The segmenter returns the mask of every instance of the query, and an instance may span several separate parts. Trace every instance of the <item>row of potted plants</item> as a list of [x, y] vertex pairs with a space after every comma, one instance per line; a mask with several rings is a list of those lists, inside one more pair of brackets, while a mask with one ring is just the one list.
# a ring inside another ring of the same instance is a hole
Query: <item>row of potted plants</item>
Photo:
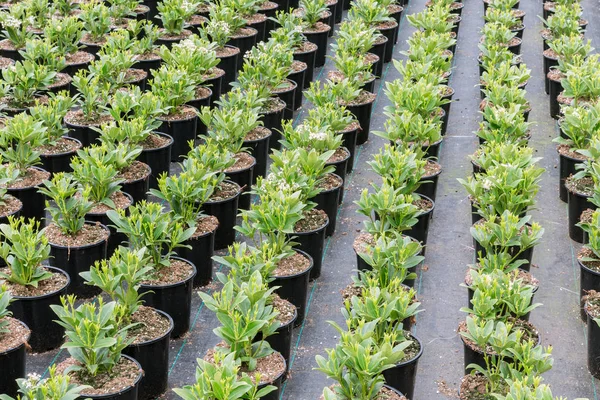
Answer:
[[599, 79], [592, 66], [598, 63], [598, 55], [592, 54], [591, 41], [585, 39], [584, 35], [588, 22], [581, 17], [582, 9], [579, 2], [544, 3], [544, 15], [546, 28], [542, 32], [544, 43], [544, 55], [547, 90], [550, 96], [550, 115], [556, 119], [560, 134], [556, 139], [560, 161], [559, 192], [561, 200], [568, 202], [568, 219], [569, 235], [571, 239], [584, 245], [577, 254], [580, 273], [580, 312], [582, 320], [587, 323], [588, 359], [588, 369], [593, 376], [600, 377], [600, 365], [597, 359], [597, 342], [599, 335], [598, 314], [595, 305], [597, 301], [597, 291], [600, 287], [600, 272], [596, 266], [598, 258], [596, 238], [598, 205], [596, 185], [598, 175], [597, 164], [600, 156], [598, 137], [600, 126], [597, 119], [599, 94], [594, 88]]

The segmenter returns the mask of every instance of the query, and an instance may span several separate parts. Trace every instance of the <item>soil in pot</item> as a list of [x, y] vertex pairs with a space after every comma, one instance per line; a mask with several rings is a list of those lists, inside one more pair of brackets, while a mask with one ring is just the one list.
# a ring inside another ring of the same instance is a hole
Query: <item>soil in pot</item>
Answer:
[[[407, 400], [409, 399], [397, 390], [385, 384], [380, 390], [376, 398], [378, 400]], [[324, 396], [322, 394], [318, 400], [324, 400]], [[335, 385], [329, 387], [332, 391], [335, 387]]]
[[74, 138], [62, 137], [53, 145], [45, 145], [37, 149], [41, 153], [40, 158], [43, 168], [50, 173], [53, 174], [61, 172], [72, 172], [72, 169], [70, 165], [72, 159], [76, 154], [77, 150], [81, 149], [82, 145], [80, 141]]
[[22, 205], [20, 213], [25, 219], [34, 218], [39, 221], [43, 221], [45, 216], [45, 196], [38, 192], [39, 185], [45, 180], [50, 178], [50, 173], [40, 168], [35, 167], [31, 167], [23, 177], [16, 180], [11, 186], [7, 187], [7, 193], [21, 201]]
[[193, 282], [193, 287], [200, 287], [208, 285], [212, 281], [213, 273], [213, 262], [215, 234], [219, 224], [218, 219], [213, 216], [204, 216], [199, 219], [197, 223], [196, 231], [192, 237], [182, 244], [191, 246], [191, 248], [182, 247], [175, 249], [176, 254], [182, 258], [190, 261], [196, 266], [197, 272]]
[[52, 266], [62, 268], [72, 280], [68, 288], [67, 293], [76, 295], [82, 298], [88, 298], [100, 293], [99, 289], [89, 285], [86, 285], [84, 280], [78, 273], [88, 271], [95, 262], [106, 258], [107, 247], [107, 243], [109, 236], [109, 231], [107, 227], [99, 224], [86, 223], [80, 232], [75, 236], [68, 236], [62, 233], [58, 226], [52, 223], [46, 227], [44, 231], [51, 247], [51, 257], [49, 261]]
[[215, 191], [208, 201], [202, 205], [202, 209], [206, 214], [214, 216], [218, 219], [219, 225], [215, 233], [215, 238], [214, 249], [218, 250], [226, 248], [234, 242], [236, 232], [234, 228], [236, 221], [236, 217], [238, 213], [238, 205], [239, 197], [241, 193], [241, 189], [239, 185], [231, 181], [224, 181]]
[[[8, 216], [18, 217], [22, 208], [23, 204], [19, 199], [11, 195], [7, 195], [3, 202], [0, 206], [0, 224], [8, 224]], [[0, 267], [4, 266], [6, 265], [3, 259], [0, 258]]]
[[171, 147], [171, 162], [175, 162], [180, 161], [181, 156], [185, 155], [190, 151], [189, 142], [196, 139], [197, 124], [198, 118], [196, 113], [197, 109], [186, 104], [174, 112], [157, 118], [163, 124], [156, 130], [172, 137], [174, 141]]
[[177, 257], [170, 257], [170, 265], [159, 270], [153, 280], [145, 281], [140, 285], [139, 293], [146, 293], [144, 296], [145, 305], [149, 306], [164, 312], [173, 319], [174, 327], [171, 334], [172, 338], [177, 338], [188, 332], [190, 327], [191, 305], [193, 286], [193, 279], [196, 274], [196, 268], [190, 261]]
[[[85, 376], [84, 373], [80, 373], [73, 371], [68, 374], [71, 379], [71, 383], [90, 386], [90, 388], [84, 389], [80, 394], [86, 398], [109, 400], [134, 400], [138, 398], [138, 387], [143, 374], [140, 364], [135, 360], [128, 356], [122, 355], [120, 360], [114, 367], [111, 373], [103, 373], [99, 374], [94, 377]], [[78, 364], [76, 360], [70, 357], [57, 365], [57, 373], [64, 374], [65, 369]]]
[[14, 318], [6, 317], [8, 323], [7, 330], [9, 332], [0, 336], [0, 364], [2, 367], [2, 373], [0, 376], [0, 393], [12, 396], [17, 396], [18, 386], [15, 379], [25, 378], [26, 358], [26, 348], [30, 335], [30, 330], [24, 323]]
[[[57, 318], [50, 311], [50, 305], [61, 305], [60, 297], [66, 293], [70, 280], [68, 275], [62, 270], [51, 267], [45, 267], [46, 271], [52, 273], [51, 277], [38, 283], [37, 287], [20, 285], [1, 280], [8, 288], [15, 301], [9, 305], [9, 310], [13, 312], [13, 316], [26, 324], [32, 332], [28, 341], [31, 351], [35, 353], [44, 352], [59, 347], [62, 343], [65, 329], [53, 321]], [[2, 273], [11, 274], [6, 267]]]
[[298, 326], [302, 324], [305, 318], [308, 295], [310, 271], [313, 266], [313, 259], [307, 254], [297, 249], [296, 253], [281, 260], [272, 274], [273, 280], [269, 284], [270, 287], [278, 286], [276, 293], [282, 298], [291, 302], [297, 309], [298, 316], [293, 326]]
[[325, 241], [325, 233], [329, 220], [327, 215], [323, 210], [313, 209], [304, 213], [304, 218], [297, 223], [294, 228], [293, 241], [299, 244], [295, 247], [305, 252], [310, 255], [313, 260], [313, 267], [310, 274], [310, 281], [319, 277], [321, 273], [322, 263]]
[[168, 386], [169, 358], [169, 351], [170, 335], [174, 326], [173, 321], [168, 314], [150, 307], [142, 306], [132, 316], [132, 322], [141, 324], [131, 330], [129, 337], [135, 337], [134, 342], [123, 350], [123, 354], [127, 355], [139, 362], [144, 374], [138, 389], [138, 399], [147, 400], [156, 398], [166, 391]]
[[171, 158], [171, 149], [174, 141], [172, 137], [164, 133], [156, 132], [149, 135], [145, 141], [141, 143], [143, 149], [140, 155], [138, 156], [138, 160], [148, 165], [151, 171], [148, 184], [148, 187], [154, 189], [158, 189], [158, 179], [163, 172], [169, 174]]

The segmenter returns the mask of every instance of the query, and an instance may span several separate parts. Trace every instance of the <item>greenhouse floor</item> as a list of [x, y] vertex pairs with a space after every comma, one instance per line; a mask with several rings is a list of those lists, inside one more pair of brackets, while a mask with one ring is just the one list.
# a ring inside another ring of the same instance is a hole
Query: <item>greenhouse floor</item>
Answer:
[[[478, 143], [475, 133], [481, 118], [478, 112], [479, 98], [477, 61], [479, 32], [483, 24], [483, 8], [481, 0], [466, 0], [459, 35], [454, 69], [450, 84], [456, 91], [449, 118], [448, 132], [444, 139], [440, 161], [444, 169], [439, 181], [436, 206], [430, 227], [426, 258], [416, 285], [423, 310], [418, 316], [414, 331], [424, 344], [425, 350], [419, 362], [415, 398], [421, 400], [457, 397], [457, 389], [463, 373], [463, 349], [455, 328], [465, 315], [458, 310], [467, 304], [466, 289], [459, 286], [464, 278], [467, 264], [472, 263], [474, 254], [470, 232], [470, 206], [465, 192], [457, 180], [470, 174], [472, 170], [468, 156], [474, 152]], [[541, 165], [546, 169], [538, 199], [539, 208], [530, 215], [546, 229], [542, 243], [536, 247], [532, 272], [541, 283], [535, 299], [544, 305], [532, 312], [531, 321], [540, 331], [543, 344], [553, 346], [554, 368], [544, 375], [555, 395], [566, 396], [572, 400], [578, 397], [598, 399], [596, 388], [600, 383], [591, 377], [586, 368], [586, 328], [579, 318], [578, 269], [574, 256], [580, 247], [568, 238], [566, 205], [558, 199], [558, 154], [552, 140], [557, 134], [555, 123], [548, 114], [548, 96], [544, 92], [542, 74], [542, 41], [540, 37], [542, 2], [523, 0], [520, 7], [527, 12], [525, 19], [526, 28], [521, 53], [527, 66], [532, 70], [532, 78], [526, 88], [532, 107], [530, 121], [534, 121], [530, 144], [542, 158]], [[308, 314], [305, 323], [295, 330], [294, 347], [289, 377], [282, 391], [282, 400], [317, 400], [325, 387], [331, 384], [315, 367], [315, 356], [334, 346], [338, 339], [337, 333], [326, 321], [342, 323], [340, 290], [350, 283], [356, 264], [352, 243], [362, 226], [363, 217], [359, 216], [353, 203], [375, 178], [366, 163], [385, 141], [371, 133], [370, 140], [358, 150], [354, 171], [347, 179], [344, 201], [339, 213], [336, 233], [327, 240], [322, 276], [311, 286]], [[194, 380], [196, 360], [219, 341], [212, 331], [218, 324], [214, 314], [203, 306], [198, 296], [194, 296], [192, 318], [193, 330], [183, 338], [172, 341], [169, 388], [179, 387]], [[382, 130], [385, 122], [384, 107], [389, 104], [384, 92], [384, 82], [397, 79], [399, 74], [390, 62], [384, 69], [384, 76], [377, 84], [378, 97], [374, 107], [371, 130]], [[600, 46], [600, 12], [597, 1], [583, 0], [584, 17], [590, 21], [586, 37], [592, 40], [592, 45]], [[28, 357], [28, 372], [43, 373], [52, 362], [66, 358], [66, 350]], [[404, 40], [413, 32], [404, 15], [394, 58], [400, 59], [407, 46]], [[425, 0], [412, 0], [404, 14], [417, 12], [425, 8]], [[170, 391], [160, 398], [175, 399], [176, 395]], [[329, 64], [317, 76], [323, 81]], [[297, 112], [297, 121], [301, 120], [306, 110]]]

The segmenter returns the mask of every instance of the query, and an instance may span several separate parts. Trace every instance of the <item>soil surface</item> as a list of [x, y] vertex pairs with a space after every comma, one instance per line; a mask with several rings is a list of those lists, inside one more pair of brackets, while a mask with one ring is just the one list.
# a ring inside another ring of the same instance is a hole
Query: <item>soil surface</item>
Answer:
[[109, 231], [100, 225], [85, 224], [81, 230], [74, 236], [68, 236], [62, 233], [58, 226], [52, 223], [46, 227], [44, 232], [51, 244], [67, 247], [79, 247], [98, 243], [107, 239], [109, 235]]
[[[13, 296], [24, 297], [34, 297], [43, 295], [53, 293], [63, 288], [67, 283], [67, 278], [61, 273], [46, 269], [44, 270], [49, 271], [53, 274], [48, 278], [38, 282], [37, 288], [31, 285], [24, 286], [10, 282], [1, 278], [0, 279], [0, 285], [6, 285], [9, 291]], [[5, 274], [10, 275], [10, 268], [2, 268], [0, 271]]]
[[310, 232], [322, 227], [327, 223], [328, 217], [324, 210], [316, 209], [312, 209], [311, 211], [305, 212], [302, 219], [295, 224], [294, 231], [298, 233], [305, 232]]
[[272, 277], [282, 277], [295, 275], [302, 272], [307, 270], [311, 265], [310, 260], [300, 253], [296, 253], [283, 259], [278, 263], [276, 268], [272, 273]]
[[20, 322], [18, 320], [11, 317], [6, 317], [2, 319], [10, 322], [6, 328], [8, 332], [4, 334], [0, 334], [0, 353], [4, 352], [8, 350], [15, 349], [28, 340], [30, 334], [30, 330], [28, 329]]
[[144, 285], [154, 286], [167, 285], [181, 282], [189, 278], [193, 271], [193, 267], [189, 263], [176, 259], [171, 259], [168, 267], [161, 268], [156, 274], [155, 279], [143, 281]]
[[[122, 357], [110, 373], [99, 374], [94, 377], [85, 377], [82, 373], [74, 372], [69, 373], [72, 383], [92, 386], [91, 388], [85, 389], [80, 393], [83, 395], [101, 395], [117, 393], [130, 387], [136, 382], [142, 373], [137, 364], [130, 360]], [[70, 365], [76, 365], [77, 363], [73, 358], [69, 358], [57, 365], [57, 373], [63, 373]]]
[[131, 323], [140, 324], [130, 330], [128, 337], [130, 338], [134, 338], [133, 344], [138, 344], [154, 340], [164, 336], [172, 326], [168, 318], [159, 313], [153, 308], [145, 306], [141, 306], [131, 317]]

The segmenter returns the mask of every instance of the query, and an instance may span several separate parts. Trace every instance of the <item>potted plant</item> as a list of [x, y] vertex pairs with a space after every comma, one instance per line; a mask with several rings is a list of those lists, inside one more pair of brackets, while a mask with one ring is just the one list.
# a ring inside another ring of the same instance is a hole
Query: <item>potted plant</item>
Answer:
[[112, 22], [109, 8], [102, 2], [94, 0], [92, 1], [80, 4], [80, 12], [77, 16], [82, 20], [84, 27], [84, 33], [79, 42], [86, 47], [86, 51], [94, 55], [96, 55], [101, 47], [106, 43], [106, 37], [112, 29]]
[[55, 96], [51, 96], [46, 104], [38, 104], [30, 109], [30, 113], [33, 118], [41, 123], [45, 130], [46, 137], [43, 143], [38, 149], [40, 153], [40, 159], [44, 169], [52, 174], [59, 172], [71, 172], [70, 163], [72, 158], [83, 145], [77, 139], [67, 137], [68, 129], [63, 125], [64, 118], [67, 113], [73, 106], [75, 101], [66, 92], [62, 92]]
[[0, 168], [9, 169], [2, 175], [9, 180], [4, 182], [4, 186], [9, 194], [20, 200], [22, 204], [21, 215], [26, 218], [35, 218], [40, 221], [45, 217], [43, 195], [37, 193], [38, 187], [44, 180], [49, 178], [50, 174], [46, 171], [36, 166], [40, 161], [38, 148], [44, 143], [46, 128], [38, 121], [28, 114], [23, 113], [17, 115], [13, 118], [6, 120], [0, 136], [0, 163], [3, 163]]
[[191, 310], [192, 282], [197, 270], [191, 262], [175, 256], [173, 250], [179, 247], [194, 234], [196, 227], [185, 228], [183, 221], [174, 221], [172, 215], [165, 212], [163, 207], [157, 203], [143, 201], [130, 207], [127, 214], [124, 209], [109, 210], [107, 214], [117, 231], [126, 235], [131, 249], [137, 250], [146, 247], [152, 268], [145, 280], [141, 282], [139, 292], [146, 293], [145, 302], [148, 307], [153, 307], [170, 315], [174, 323], [174, 328], [171, 334], [175, 339], [189, 331]]
[[159, 13], [158, 17], [162, 24], [161, 35], [158, 39], [157, 44], [169, 47], [178, 42], [186, 38], [192, 34], [191, 30], [186, 29], [188, 20], [195, 12], [195, 8], [194, 3], [182, 0], [164, 0], [158, 3], [157, 8]]
[[30, 336], [30, 330], [24, 323], [12, 317], [12, 313], [8, 308], [12, 301], [12, 297], [7, 287], [3, 285], [0, 288], [0, 362], [6, 372], [0, 381], [0, 391], [5, 394], [12, 395], [17, 395], [18, 386], [14, 380], [25, 377], [26, 355], [26, 345]]
[[31, 21], [26, 17], [27, 13], [27, 7], [25, 3], [18, 3], [11, 6], [9, 10], [4, 10], [0, 15], [0, 22], [3, 28], [2, 35], [3, 39], [0, 43], [0, 55], [7, 58], [17, 61], [22, 60], [22, 57], [18, 51], [24, 48], [28, 40], [32, 39], [34, 35], [30, 29]]
[[386, 63], [391, 61], [399, 23], [390, 16], [390, 12], [387, 6], [393, 4], [392, 2], [378, 3], [374, 3], [362, 0], [354, 0], [349, 14], [349, 20], [362, 20], [369, 28], [375, 28], [388, 39], [386, 43], [383, 62]]
[[260, 13], [260, 6], [262, 2], [261, 0], [245, 0], [241, 1], [235, 0], [228, 0], [221, 3], [231, 9], [241, 16], [242, 19], [246, 21], [246, 26], [255, 29], [257, 32], [255, 43], [263, 41], [269, 38], [265, 38], [267, 17], [264, 13]]
[[599, 375], [599, 368], [597, 360], [597, 349], [594, 345], [598, 339], [598, 330], [600, 326], [600, 314], [598, 311], [598, 306], [600, 303], [600, 293], [595, 290], [588, 291], [584, 297], [584, 310], [586, 314], [587, 326], [587, 349], [588, 369], [591, 374], [595, 377]]
[[89, 386], [79, 394], [94, 399], [106, 398], [108, 394], [115, 399], [137, 398], [139, 383], [143, 375], [139, 362], [121, 353], [134, 339], [128, 337], [128, 331], [134, 326], [130, 325], [123, 326], [119, 324], [120, 310], [117, 303], [113, 301], [106, 303], [100, 298], [95, 302], [87, 302], [75, 307], [76, 296], [70, 295], [62, 298], [62, 305], [51, 305], [52, 311], [59, 317], [57, 323], [65, 328], [67, 340], [63, 347], [68, 350], [70, 357], [57, 365], [57, 372], [68, 376], [73, 383]]
[[523, 145], [527, 143], [531, 134], [529, 130], [531, 124], [525, 121], [525, 117], [521, 111], [521, 105], [511, 104], [507, 108], [501, 107], [486, 107], [482, 112], [484, 120], [480, 123], [480, 127], [476, 134], [479, 138], [480, 144], [490, 141], [501, 142], [515, 142]]
[[165, 313], [143, 305], [143, 293], [138, 292], [141, 284], [148, 276], [152, 270], [145, 248], [137, 250], [131, 250], [120, 246], [110, 259], [96, 262], [91, 269], [80, 274], [85, 280], [88, 285], [96, 286], [109, 296], [112, 301], [116, 302], [118, 317], [116, 324], [121, 327], [133, 325], [127, 332], [127, 340], [134, 340], [121, 351], [139, 362], [145, 375], [140, 382], [138, 398], [143, 399], [155, 398], [163, 393], [167, 388], [169, 359], [169, 339], [173, 326], [173, 320]]
[[328, 83], [325, 90], [331, 90], [332, 94], [339, 106], [345, 107], [351, 112], [358, 122], [361, 127], [357, 136], [357, 145], [363, 144], [368, 140], [371, 122], [371, 113], [373, 105], [376, 99], [376, 94], [367, 91], [361, 88], [365, 82], [359, 77], [344, 78], [334, 83]]
[[475, 153], [471, 156], [471, 162], [473, 166], [473, 174], [484, 172], [500, 164], [509, 164], [518, 166], [521, 168], [526, 168], [538, 162], [541, 158], [533, 156], [534, 150], [530, 147], [518, 145], [520, 144], [509, 142], [487, 142], [481, 145]]
[[60, 18], [51, 18], [44, 28], [44, 38], [54, 47], [56, 47], [56, 54], [60, 57], [65, 57], [66, 66], [63, 72], [73, 76], [81, 69], [86, 69], [90, 62], [94, 59], [94, 55], [81, 50], [82, 45], [80, 43], [83, 37], [83, 22], [76, 16], [68, 14]]
[[242, 192], [241, 186], [230, 180], [226, 180], [222, 173], [226, 171], [235, 163], [234, 154], [226, 149], [222, 149], [214, 139], [207, 138], [206, 142], [191, 150], [187, 158], [182, 164], [182, 169], [194, 173], [217, 173], [213, 188], [207, 199], [199, 198], [198, 202], [202, 202], [202, 212], [217, 217], [219, 225], [216, 231], [214, 248], [217, 250], [225, 248], [233, 243], [235, 239], [235, 232], [236, 218], [238, 211], [239, 198]]
[[[2, 167], [0, 170], [0, 223], [8, 223], [8, 216], [18, 217], [22, 208], [23, 204], [19, 199], [9, 194], [5, 185], [18, 177], [18, 171], [11, 167]], [[4, 266], [4, 264], [0, 258], [0, 266]]]
[[301, 32], [307, 40], [317, 46], [314, 64], [315, 67], [322, 67], [325, 63], [327, 48], [327, 39], [332, 28], [327, 24], [322, 22], [323, 14], [328, 11], [325, 0], [318, 0], [314, 1], [306, 0], [301, 0], [299, 5], [301, 10], [300, 16], [302, 20], [301, 27]]
[[[62, 90], [69, 91], [72, 79], [68, 74], [61, 72], [66, 66], [66, 59], [61, 56], [57, 57], [56, 53], [59, 49], [47, 40], [34, 39], [27, 42], [25, 48], [21, 53], [23, 59], [35, 64], [41, 65], [34, 68], [41, 72], [40, 77], [44, 80], [39, 87], [40, 91], [50, 93], [58, 93]], [[53, 80], [49, 84], [47, 78], [54, 72]], [[40, 96], [43, 101], [45, 97]], [[40, 82], [41, 78], [36, 78]]]
[[233, 353], [233, 358], [246, 370], [251, 381], [258, 385], [259, 390], [265, 388], [263, 399], [272, 400], [279, 399], [283, 376], [286, 370], [286, 364], [282, 355], [272, 349], [266, 338], [274, 333], [278, 325], [276, 320], [277, 312], [272, 305], [268, 305], [269, 291], [263, 296], [257, 296], [244, 290], [235, 291], [233, 281], [228, 281], [221, 291], [216, 292], [211, 296], [199, 291], [200, 297], [209, 309], [214, 312], [222, 325], [216, 328], [213, 332], [223, 341], [205, 354], [204, 360], [215, 365], [221, 358]]
[[0, 103], [4, 105], [4, 112], [11, 116], [27, 111], [31, 106], [35, 105], [37, 101], [44, 102], [46, 98], [41, 92], [54, 82], [56, 72], [44, 65], [37, 64], [28, 60], [18, 61], [10, 68], [3, 69], [0, 91], [1, 98]]
[[[338, 326], [334, 325], [341, 336], [338, 344], [332, 349], [327, 349], [327, 358], [319, 355], [315, 357], [318, 366], [317, 370], [323, 372], [328, 378], [332, 379], [337, 383], [323, 390], [322, 400], [348, 400], [358, 397], [371, 400], [384, 396], [389, 399], [398, 400], [406, 400], [405, 396], [395, 389], [385, 385], [384, 371], [394, 367], [396, 363], [404, 357], [403, 349], [410, 343], [406, 342], [396, 345], [392, 344], [391, 340], [384, 343], [376, 343], [373, 332], [368, 332], [368, 328], [374, 329], [374, 321], [360, 325], [357, 329], [345, 331]], [[371, 361], [367, 363], [360, 362], [362, 356], [367, 358]]]
[[132, 36], [139, 38], [134, 43], [132, 49], [134, 53], [134, 58], [136, 62], [132, 67], [142, 69], [148, 73], [148, 78], [151, 79], [151, 71], [159, 68], [161, 64], [161, 59], [158, 50], [157, 42], [160, 35], [160, 29], [150, 21], [146, 20], [140, 21], [130, 21], [127, 29], [131, 32]]
[[0, 230], [3, 241], [0, 251], [0, 256], [5, 262], [8, 267], [0, 269], [0, 277], [4, 282], [6, 288], [12, 295], [13, 301], [9, 307], [15, 317], [26, 323], [31, 330], [31, 335], [28, 341], [29, 345], [34, 352], [42, 352], [59, 347], [63, 340], [64, 330], [54, 324], [51, 316], [46, 312], [50, 304], [60, 304], [60, 296], [65, 294], [70, 280], [68, 275], [62, 270], [44, 265], [49, 259], [51, 250], [46, 236], [39, 230], [40, 222], [31, 219], [27, 222], [22, 218], [9, 217], [9, 224], [0, 224]]
[[169, 173], [171, 158], [171, 148], [174, 141], [172, 137], [166, 134], [155, 131], [162, 123], [156, 118], [166, 112], [161, 100], [150, 92], [142, 92], [138, 88], [126, 91], [122, 90], [116, 91], [112, 98], [109, 113], [113, 117], [113, 122], [103, 125], [100, 131], [100, 140], [108, 145], [116, 145], [120, 143], [127, 143], [134, 147], [141, 146], [142, 150], [136, 159], [150, 168], [150, 174], [148, 188], [157, 188], [158, 178], [164, 173]]
[[197, 127], [197, 109], [186, 104], [193, 99], [195, 92], [195, 85], [184, 69], [163, 65], [159, 70], [153, 71], [153, 78], [149, 83], [151, 88], [151, 92], [160, 100], [163, 106], [164, 114], [156, 118], [163, 123], [156, 130], [165, 133], [174, 138], [174, 142], [171, 149], [171, 161], [178, 161], [182, 155], [186, 154], [189, 150], [189, 141], [193, 141], [196, 137]]
[[72, 85], [78, 90], [79, 94], [76, 104], [78, 107], [67, 112], [64, 119], [66, 125], [69, 129], [69, 136], [75, 138], [81, 142], [83, 147], [87, 147], [97, 142], [100, 134], [91, 127], [98, 127], [104, 123], [110, 121], [111, 117], [106, 111], [105, 107], [109, 100], [110, 83], [101, 81], [99, 77], [85, 71], [79, 71], [73, 78]]
[[48, 370], [49, 377], [42, 379], [38, 374], [29, 374], [27, 378], [21, 378], [17, 379], [18, 390], [19, 394], [17, 395], [16, 399], [6, 394], [0, 395], [0, 400], [17, 400], [19, 399], [26, 400], [42, 398], [51, 398], [59, 400], [66, 400], [76, 398], [79, 394], [87, 386], [71, 383], [69, 376], [58, 374], [56, 371], [56, 365], [51, 365]]
[[107, 227], [100, 224], [85, 223], [85, 217], [94, 205], [89, 200], [89, 189], [81, 191], [73, 177], [64, 173], [57, 173], [51, 179], [43, 182], [44, 186], [39, 189], [41, 193], [47, 196], [53, 202], [47, 201], [46, 206], [51, 216], [51, 220], [44, 229], [44, 233], [48, 240], [51, 250], [50, 265], [62, 268], [72, 280], [68, 288], [68, 293], [74, 293], [82, 297], [90, 297], [98, 292], [85, 286], [83, 281], [79, 276], [79, 272], [88, 270], [96, 261], [106, 258], [107, 244], [110, 233]]
[[204, 167], [198, 166], [194, 168], [190, 168], [183, 171], [178, 176], [168, 176], [164, 173], [159, 179], [158, 184], [159, 190], [152, 189], [150, 193], [169, 204], [173, 220], [180, 220], [186, 227], [195, 229], [193, 235], [183, 243], [185, 247], [180, 247], [175, 251], [179, 256], [192, 262], [196, 267], [197, 273], [194, 279], [194, 287], [202, 287], [211, 283], [213, 275], [213, 267], [212, 258], [214, 253], [215, 233], [219, 225], [219, 221], [215, 216], [205, 215], [202, 211], [203, 204], [211, 197], [217, 187], [224, 179], [224, 175]]

